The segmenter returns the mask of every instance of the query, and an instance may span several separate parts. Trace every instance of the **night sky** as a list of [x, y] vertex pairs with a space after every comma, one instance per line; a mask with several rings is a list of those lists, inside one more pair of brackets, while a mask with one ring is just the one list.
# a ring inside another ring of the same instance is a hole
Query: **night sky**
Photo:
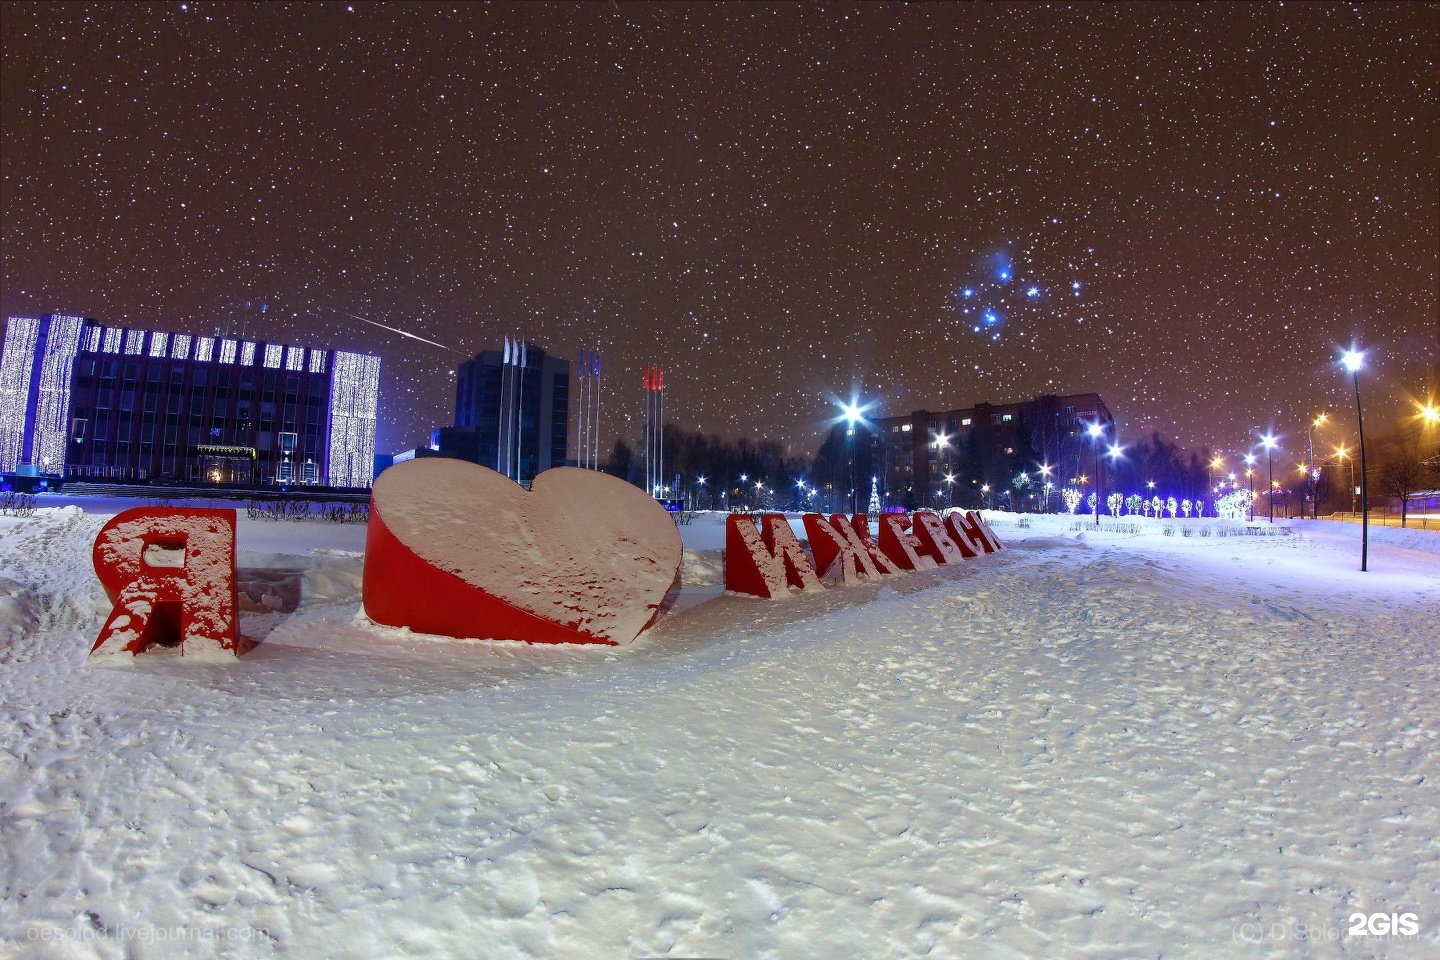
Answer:
[[[1362, 378], [1368, 426], [1406, 413], [1440, 360], [1437, 332], [1437, 5], [729, 5], [191, 4], [3, 5], [3, 315], [73, 311], [113, 324], [181, 331], [239, 330], [245, 300], [270, 306], [244, 320], [249, 336], [382, 355], [380, 450], [411, 447], [452, 418], [455, 363], [516, 333], [566, 358], [595, 345], [604, 349], [605, 441], [639, 434], [644, 364], [665, 364], [669, 420], [724, 435], [768, 436], [812, 453], [841, 399], [857, 396], [880, 415], [1098, 390], [1126, 438], [1157, 429], [1186, 445], [1248, 450], [1255, 428], [1279, 430], [1292, 451], [1315, 412], [1332, 412], [1325, 438], [1340, 443], [1354, 427], [1353, 397], [1336, 351], [1354, 342], [1371, 350]], [[353, 317], [407, 330], [451, 350], [397, 335]]]

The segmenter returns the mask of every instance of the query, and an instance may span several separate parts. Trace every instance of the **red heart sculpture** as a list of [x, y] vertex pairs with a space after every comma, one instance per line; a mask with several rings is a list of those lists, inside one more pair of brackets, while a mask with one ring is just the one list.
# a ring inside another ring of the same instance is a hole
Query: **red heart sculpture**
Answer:
[[434, 634], [547, 642], [625, 643], [633, 639], [654, 620], [679, 568], [682, 550], [678, 529], [663, 507], [638, 488], [606, 474], [575, 468], [554, 468], [537, 475], [529, 492], [512, 480], [479, 464], [446, 458], [424, 458], [400, 463], [382, 472], [373, 486], [363, 579], [365, 613], [376, 622]]

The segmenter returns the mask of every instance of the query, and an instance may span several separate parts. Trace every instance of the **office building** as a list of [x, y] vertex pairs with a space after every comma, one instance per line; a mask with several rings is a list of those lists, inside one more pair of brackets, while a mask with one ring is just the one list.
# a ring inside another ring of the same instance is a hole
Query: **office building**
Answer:
[[39, 317], [8, 317], [0, 363], [0, 472], [27, 472], [115, 482], [157, 481], [182, 483], [301, 484], [349, 488], [370, 486], [373, 474], [380, 360], [376, 356], [227, 337], [110, 327], [84, 317], [50, 314]]
[[540, 471], [567, 464], [570, 378], [570, 361], [550, 356], [532, 343], [507, 341], [504, 350], [484, 350], [458, 368], [454, 427], [437, 430], [432, 447], [444, 454], [477, 461], [527, 485]]

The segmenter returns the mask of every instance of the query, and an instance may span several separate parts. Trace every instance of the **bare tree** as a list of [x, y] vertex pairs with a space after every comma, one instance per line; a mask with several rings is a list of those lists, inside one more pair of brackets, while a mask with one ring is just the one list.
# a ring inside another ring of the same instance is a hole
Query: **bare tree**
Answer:
[[1396, 450], [1380, 467], [1377, 477], [1384, 492], [1399, 499], [1401, 507], [1402, 527], [1406, 525], [1409, 497], [1419, 489], [1426, 469], [1416, 456], [1403, 450]]

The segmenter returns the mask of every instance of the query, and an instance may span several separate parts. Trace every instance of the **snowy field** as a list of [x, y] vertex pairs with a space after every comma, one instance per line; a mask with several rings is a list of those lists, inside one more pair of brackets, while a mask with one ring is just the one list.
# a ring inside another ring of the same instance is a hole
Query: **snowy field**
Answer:
[[[1373, 530], [1369, 573], [1359, 573], [1356, 525], [1297, 522], [1276, 536], [1199, 536], [1235, 528], [1201, 520], [1077, 530], [1071, 517], [990, 517], [1010, 550], [948, 569], [772, 602], [722, 594], [718, 516], [684, 526], [683, 584], [660, 623], [627, 648], [566, 648], [425, 637], [369, 625], [359, 609], [363, 526], [239, 520], [244, 633], [264, 642], [244, 659], [218, 666], [151, 651], [125, 667], [85, 665], [108, 605], [90, 566], [91, 541], [115, 503], [93, 502], [0, 521], [0, 954], [29, 957], [783, 957], [1440, 957], [1440, 534]], [[1418, 934], [1357, 936], [1353, 914], [1415, 914]]]

